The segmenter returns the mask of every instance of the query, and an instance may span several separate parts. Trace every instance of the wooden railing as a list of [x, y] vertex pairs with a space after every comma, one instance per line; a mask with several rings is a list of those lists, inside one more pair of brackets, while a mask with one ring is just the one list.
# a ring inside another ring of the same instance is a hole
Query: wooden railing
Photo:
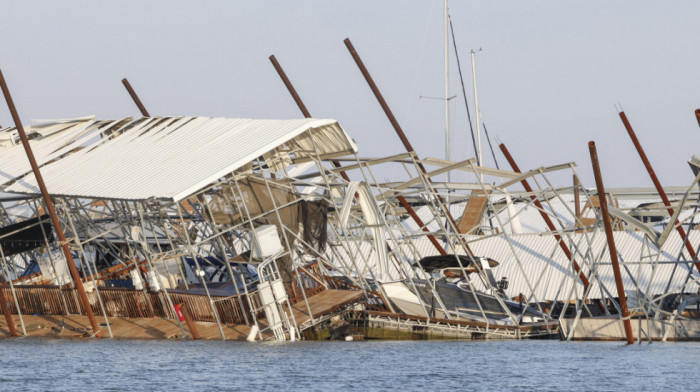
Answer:
[[[154, 293], [132, 290], [124, 288], [103, 288], [98, 290], [106, 312], [109, 317], [139, 317], [144, 318], [163, 317], [173, 318], [169, 315], [165, 316], [167, 307], [161, 301], [159, 293]], [[88, 294], [88, 298], [93, 312], [98, 315], [103, 314], [98, 300], [97, 293], [94, 291]]]
[[[16, 299], [23, 314], [58, 315], [78, 312], [77, 297], [73, 295], [71, 290], [62, 290], [56, 286], [15, 286], [15, 291], [17, 295]], [[17, 314], [17, 307], [10, 287], [1, 287], [12, 313]]]
[[[94, 291], [87, 293], [89, 302], [94, 314], [102, 316], [103, 310], [99, 300], [101, 299], [107, 317], [149, 318], [160, 317], [172, 319], [176, 317], [174, 311], [170, 306], [164, 292], [152, 292], [123, 288], [103, 288]], [[18, 314], [15, 296], [22, 315], [49, 315], [86, 314], [80, 303], [77, 291], [71, 288], [61, 288], [57, 286], [15, 285], [13, 290], [8, 286], [0, 286], [8, 303], [10, 310], [13, 314]], [[221, 323], [228, 324], [243, 324], [252, 322], [249, 299], [255, 309], [261, 309], [257, 292], [228, 297], [212, 296], [211, 300], [205, 295], [168, 291], [172, 304], [186, 304], [192, 319], [196, 321], [216, 322], [212, 304]], [[286, 287], [291, 303], [296, 303], [304, 300], [304, 293], [307, 298], [328, 289], [357, 291], [362, 289], [348, 282], [325, 274], [314, 263], [294, 274], [292, 283]], [[388, 311], [381, 294], [367, 290], [367, 309], [375, 311]], [[257, 312], [256, 318], [264, 317], [263, 312]]]
[[[97, 291], [87, 293], [89, 302], [93, 312], [98, 316], [103, 314], [99, 301], [101, 298], [107, 317], [153, 318], [160, 317], [174, 319], [175, 315], [168, 302], [164, 292], [151, 292], [122, 288], [100, 288], [98, 300]], [[62, 289], [57, 286], [15, 286], [14, 294], [10, 287], [1, 287], [12, 313], [18, 314], [17, 307], [13, 298], [15, 293], [22, 315], [49, 315], [86, 314], [79, 302], [77, 291], [73, 289]], [[222, 323], [231, 324], [245, 324], [246, 319], [251, 320], [248, 300], [244, 293], [239, 296], [223, 297], [212, 296], [212, 301]], [[168, 293], [173, 304], [186, 303], [193, 320], [214, 322], [215, 318], [209, 298], [203, 295], [180, 293]], [[258, 297], [256, 293], [251, 293], [249, 298], [257, 308]]]

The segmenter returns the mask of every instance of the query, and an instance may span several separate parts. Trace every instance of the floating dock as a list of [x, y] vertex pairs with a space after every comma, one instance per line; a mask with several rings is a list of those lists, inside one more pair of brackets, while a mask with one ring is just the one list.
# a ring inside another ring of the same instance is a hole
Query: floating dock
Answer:
[[[631, 318], [630, 321], [635, 341], [700, 341], [700, 320], [660, 320], [641, 318]], [[570, 340], [611, 341], [625, 341], [626, 337], [622, 320], [616, 317], [608, 318], [582, 318], [578, 320], [572, 319], [561, 319], [562, 336], [568, 336], [572, 328], [574, 328]]]

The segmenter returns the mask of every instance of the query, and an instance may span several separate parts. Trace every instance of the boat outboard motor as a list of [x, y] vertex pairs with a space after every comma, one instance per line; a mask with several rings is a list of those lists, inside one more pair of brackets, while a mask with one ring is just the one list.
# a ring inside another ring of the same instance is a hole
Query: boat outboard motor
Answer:
[[501, 296], [505, 296], [505, 290], [507, 290], [509, 285], [509, 283], [507, 279], [508, 278], [504, 276], [498, 283], [497, 286], [498, 292]]

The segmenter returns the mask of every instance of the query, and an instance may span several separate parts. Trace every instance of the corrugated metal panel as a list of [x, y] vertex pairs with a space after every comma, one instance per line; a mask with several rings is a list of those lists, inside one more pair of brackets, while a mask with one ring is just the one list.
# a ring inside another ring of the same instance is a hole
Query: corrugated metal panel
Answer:
[[[278, 146], [309, 130], [325, 127], [336, 135], [341, 135], [346, 139], [339, 141], [344, 148], [357, 151], [354, 143], [334, 120], [309, 119], [287, 120], [264, 120], [187, 117], [140, 119], [126, 125], [107, 139], [101, 138], [95, 139], [82, 150], [66, 156], [42, 169], [42, 173], [50, 193], [67, 196], [141, 200], [153, 197], [180, 200]], [[34, 179], [32, 175], [11, 186], [8, 191], [22, 193], [39, 193]], [[0, 168], [11, 164], [4, 157], [0, 157]], [[49, 156], [45, 151], [50, 148], [41, 146], [40, 151]], [[52, 143], [54, 150], [58, 143]], [[14, 160], [20, 160], [19, 153]]]
[[[51, 135], [41, 139], [35, 139], [29, 141], [35, 158], [39, 166], [43, 165], [61, 155], [59, 149], [72, 140], [93, 123], [92, 120], [86, 119], [81, 121], [66, 123], [56, 124], [51, 131]], [[4, 184], [24, 175], [31, 171], [31, 167], [25, 153], [23, 146], [19, 144], [2, 150], [2, 154], [0, 154], [0, 181]]]
[[[546, 210], [550, 212], [550, 217], [559, 230], [572, 228], [575, 221], [573, 213], [574, 209], [574, 198], [572, 194], [560, 194], [561, 199], [554, 198], [543, 204]], [[520, 221], [523, 233], [540, 233], [550, 231], [542, 218], [539, 211], [534, 205], [521, 201], [513, 201], [517, 216]], [[490, 220], [494, 227], [499, 227], [507, 233], [512, 233], [509, 213], [505, 207], [495, 216]], [[643, 203], [647, 203], [651, 201], [661, 201], [651, 198], [645, 198], [625, 199], [621, 198], [617, 200], [621, 209], [627, 211]], [[458, 222], [466, 206], [466, 202], [450, 204], [450, 210], [454, 219]], [[433, 219], [433, 214], [427, 206], [416, 208], [417, 215], [426, 223]], [[410, 230], [415, 231], [419, 228], [411, 218], [404, 219], [404, 225]], [[652, 227], [660, 233], [671, 218], [667, 217]], [[680, 213], [679, 220], [683, 221], [694, 213], [690, 208]], [[491, 203], [499, 202], [504, 199], [502, 195], [491, 195]], [[594, 212], [588, 209], [584, 217], [595, 218]], [[431, 224], [427, 227], [432, 231], [438, 230], [438, 224]], [[585, 203], [585, 198], [581, 196], [581, 209]], [[482, 225], [489, 227], [489, 221], [484, 221]], [[504, 224], [502, 228], [499, 221]]]
[[[522, 264], [521, 270], [502, 236], [470, 243], [475, 254], [488, 256], [500, 261], [501, 265], [494, 270], [497, 277], [507, 276], [511, 285], [506, 293], [510, 296], [515, 296], [519, 293], [531, 293], [527, 280], [534, 284], [540, 277], [543, 283], [534, 287], [534, 293], [539, 300], [568, 299], [571, 283], [575, 281], [578, 293], [583, 294], [583, 287], [574, 273], [572, 265], [564, 255], [553, 236], [514, 235], [510, 237], [515, 245], [516, 253]], [[684, 286], [688, 270], [688, 266], [675, 263], [681, 250], [682, 242], [676, 232], [671, 236], [660, 254], [651, 249], [651, 254], [645, 249], [643, 236], [638, 232], [616, 232], [614, 235], [616, 246], [623, 269], [623, 282], [626, 290], [635, 290], [634, 280], [639, 276], [640, 289], [644, 290], [648, 289], [647, 295], [656, 295], [671, 291], [676, 291]], [[593, 234], [589, 233], [590, 246], [583, 233], [572, 235], [566, 240], [572, 250], [578, 248], [582, 254], [591, 253], [596, 261], [598, 277], [591, 277], [591, 298], [600, 297], [600, 282], [615, 296], [616, 291], [606, 239], [602, 230]], [[587, 258], [575, 256], [585, 273], [589, 271], [591, 257]], [[694, 244], [700, 242], [700, 233], [693, 232], [690, 237]], [[646, 262], [657, 260], [661, 263], [655, 265], [639, 264], [640, 260]], [[697, 271], [692, 270], [694, 275], [698, 276]]]
[[[579, 298], [583, 295], [583, 286], [569, 261], [552, 235], [523, 235], [510, 235], [510, 244], [505, 236], [468, 236], [469, 246], [477, 256], [488, 256], [501, 264], [493, 270], [496, 280], [507, 277], [510, 283], [506, 293], [510, 298], [522, 293], [539, 301], [550, 300], [565, 300]], [[622, 265], [624, 290], [635, 290], [638, 282], [640, 289], [650, 296], [681, 290], [686, 284], [688, 264], [675, 263], [682, 249], [682, 241], [676, 232], [672, 233], [660, 254], [652, 248], [651, 253], [644, 251], [644, 237], [638, 232], [615, 232], [615, 241]], [[591, 286], [590, 298], [601, 298], [601, 283], [613, 296], [617, 295], [609, 254], [604, 233], [599, 231], [595, 233], [588, 233], [588, 241], [585, 234], [577, 234], [565, 237], [565, 241], [575, 253], [577, 248], [579, 253], [575, 258], [587, 274], [590, 270], [590, 260], [595, 259], [597, 275], [590, 278]], [[421, 237], [413, 241], [421, 257], [437, 253], [427, 238]], [[362, 245], [363, 254], [369, 255], [370, 261], [369, 265], [373, 267], [377, 262], [372, 257], [369, 242]], [[690, 238], [693, 243], [700, 243], [700, 232], [691, 232]], [[476, 277], [471, 282], [480, 290], [485, 289]], [[403, 254], [411, 254], [408, 245], [400, 245]], [[659, 261], [656, 265], [638, 263], [641, 261]], [[697, 290], [697, 283], [690, 282], [689, 290]], [[355, 258], [356, 263], [362, 268], [364, 264], [360, 258]], [[700, 279], [698, 272], [692, 269], [695, 279]], [[343, 253], [343, 258], [349, 262], [349, 256]], [[416, 260], [405, 260], [410, 264]], [[584, 258], [579, 254], [590, 255]], [[392, 243], [395, 250], [398, 246]], [[335, 257], [329, 253], [329, 258]]]
[[[540, 215], [539, 210], [532, 205], [524, 202], [515, 202], [516, 214], [521, 223], [524, 233], [538, 233], [548, 231], [548, 227]], [[552, 199], [551, 205], [544, 203], [545, 208], [550, 211], [554, 211], [559, 218], [563, 220], [565, 225], [569, 226], [573, 225], [573, 217], [558, 199]], [[499, 220], [504, 224], [504, 228], [507, 233], [511, 233], [510, 224], [509, 225], [510, 218], [507, 209], [503, 209], [497, 216], [491, 219], [492, 223], [495, 227], [499, 226]], [[455, 220], [459, 222], [467, 202], [455, 203], [450, 205], [450, 211]], [[423, 206], [415, 210], [417, 214], [425, 224], [434, 218], [432, 212], [428, 206]], [[409, 218], [404, 221], [407, 228], [414, 231], [419, 227]], [[504, 198], [502, 195], [491, 195], [491, 202], [497, 202]], [[429, 230], [434, 231], [438, 229], [437, 223], [428, 225]], [[573, 196], [569, 207], [573, 209]], [[489, 225], [489, 221], [484, 221], [482, 225]], [[568, 202], [566, 195], [561, 197]]]

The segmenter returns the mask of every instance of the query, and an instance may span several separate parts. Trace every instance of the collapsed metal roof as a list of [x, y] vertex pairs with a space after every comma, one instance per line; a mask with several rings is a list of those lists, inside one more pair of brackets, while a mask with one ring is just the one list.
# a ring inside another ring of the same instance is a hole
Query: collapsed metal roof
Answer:
[[[534, 301], [563, 300], [582, 297], [583, 286], [574, 271], [571, 262], [562, 251], [555, 237], [548, 233], [535, 234], [519, 234], [507, 236], [487, 236], [465, 235], [470, 247], [475, 255], [489, 257], [501, 263], [493, 270], [497, 280], [507, 277], [511, 284], [506, 291], [508, 296], [515, 297], [520, 293], [531, 294]], [[623, 283], [626, 290], [639, 290], [650, 297], [670, 292], [690, 291], [697, 290], [696, 280], [700, 277], [693, 267], [682, 240], [675, 231], [670, 234], [669, 239], [661, 250], [643, 246], [644, 236], [640, 232], [618, 231], [614, 235], [621, 264]], [[571, 234], [569, 240], [572, 249], [576, 250], [575, 257], [582, 266], [584, 272], [588, 275], [593, 261], [597, 272], [590, 276], [591, 286], [590, 298], [602, 298], [605, 290], [616, 295], [616, 289], [605, 234], [599, 231], [596, 235], [581, 233]], [[374, 270], [378, 264], [377, 256], [369, 241], [361, 241], [358, 246], [350, 243], [351, 255], [339, 247], [328, 251], [328, 256], [342, 272], [342, 262], [349, 266], [356, 265], [359, 271], [363, 271], [366, 265]], [[425, 237], [413, 239], [412, 243], [420, 258], [436, 254], [434, 247]], [[393, 249], [408, 248], [405, 243], [388, 241]], [[689, 234], [692, 244], [700, 240], [700, 232], [694, 231]], [[475, 278], [472, 282], [476, 288], [483, 291], [487, 289], [480, 280]], [[401, 274], [394, 269], [389, 271], [390, 278], [398, 280], [402, 278]], [[404, 272], [412, 275], [411, 268], [405, 268]], [[686, 261], [679, 261], [681, 252]], [[571, 292], [575, 285], [575, 293]]]
[[[54, 195], [93, 198], [139, 200], [154, 198], [178, 201], [223, 177], [245, 166], [261, 156], [272, 153], [272, 158], [285, 160], [291, 163], [295, 159], [304, 158], [316, 150], [320, 155], [357, 152], [356, 145], [335, 120], [322, 119], [266, 120], [195, 117], [156, 117], [98, 122], [88, 117], [54, 124], [59, 130], [30, 141], [49, 192]], [[39, 190], [21, 145], [6, 148], [0, 156], [1, 175], [8, 192], [38, 194]]]

